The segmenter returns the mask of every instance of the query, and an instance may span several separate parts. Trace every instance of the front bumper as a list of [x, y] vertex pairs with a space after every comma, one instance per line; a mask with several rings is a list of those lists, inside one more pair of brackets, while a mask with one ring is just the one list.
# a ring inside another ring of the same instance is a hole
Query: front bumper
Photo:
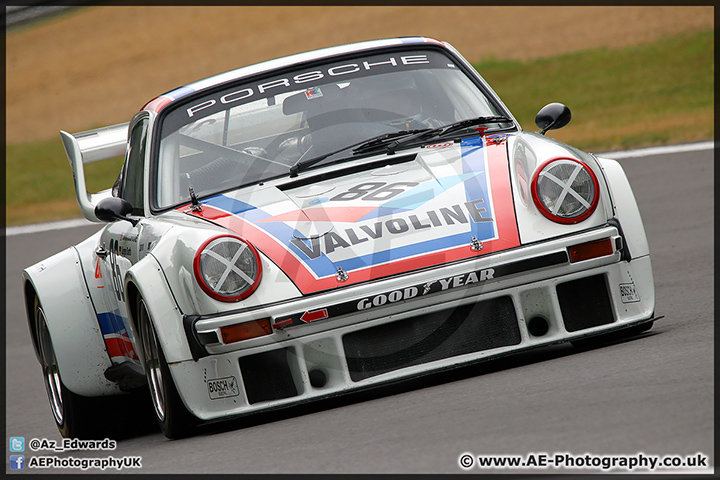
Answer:
[[[260, 309], [193, 319], [185, 326], [195, 345], [196, 359], [170, 364], [171, 374], [188, 409], [203, 421], [282, 407], [545, 345], [567, 341], [638, 324], [652, 318], [654, 307], [654, 288], [649, 255], [623, 261], [622, 238], [614, 225], [594, 230], [423, 271], [266, 306]], [[269, 335], [226, 345], [219, 341], [221, 327], [264, 318], [279, 326]], [[578, 244], [611, 238], [612, 253], [574, 263], [569, 261], [568, 248]]]

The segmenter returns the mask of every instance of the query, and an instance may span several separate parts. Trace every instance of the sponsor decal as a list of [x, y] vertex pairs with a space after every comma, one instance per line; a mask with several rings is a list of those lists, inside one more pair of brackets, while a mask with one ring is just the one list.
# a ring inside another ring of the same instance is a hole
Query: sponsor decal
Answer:
[[486, 140], [488, 144], [489, 145], [493, 144], [494, 145], [500, 145], [504, 143], [507, 139], [508, 135], [506, 134], [497, 134], [495, 135], [490, 135], [486, 137]]
[[[336, 82], [377, 73], [385, 73], [403, 69], [416, 69], [422, 67], [434, 66], [438, 68], [447, 68], [445, 64], [438, 59], [445, 58], [442, 54], [414, 54], [380, 55], [352, 61], [319, 66], [311, 70], [298, 73], [292, 76], [286, 76], [265, 81], [259, 84], [247, 85], [242, 88], [228, 92], [224, 91], [189, 106], [183, 109], [186, 119], [193, 119], [253, 100], [260, 97], [292, 91], [304, 86], [310, 82], [315, 83]], [[322, 95], [318, 88], [312, 88], [305, 92], [308, 99], [312, 98], [308, 93], [316, 90]]]
[[337, 317], [410, 300], [412, 299], [463, 287], [470, 287], [475, 284], [490, 282], [511, 275], [526, 272], [530, 270], [568, 263], [568, 258], [565, 250], [529, 259], [512, 262], [492, 267], [473, 270], [462, 274], [438, 278], [430, 281], [372, 295], [328, 306], [324, 308], [287, 315], [280, 316], [274, 319], [273, 328], [284, 328], [307, 324], [311, 321]]
[[99, 325], [102, 332], [105, 343], [108, 353], [111, 358], [126, 358], [136, 360], [140, 360], [134, 348], [130, 332], [126, 329], [124, 324], [127, 322], [127, 318], [123, 317], [118, 308], [114, 311], [110, 312], [99, 312], [97, 315]]
[[122, 272], [118, 260], [118, 256], [123, 256], [123, 247], [120, 246], [119, 242], [112, 238], [110, 241], [108, 261], [111, 274], [113, 289], [116, 295], [118, 302], [124, 302], [124, 292]]
[[[447, 172], [447, 176], [433, 177], [417, 164], [410, 163], [404, 182], [360, 181], [355, 185], [338, 182], [335, 193], [316, 204], [306, 204], [301, 208], [280, 191], [270, 190], [254, 197], [242, 197], [244, 201], [230, 193], [216, 196], [203, 202], [203, 210], [187, 213], [206, 219], [237, 233], [252, 243], [289, 276], [302, 293], [311, 293], [336, 288], [340, 285], [336, 273], [340, 267], [351, 276], [344, 286], [487, 254], [518, 246], [519, 240], [510, 184], [505, 145], [486, 145], [483, 138], [464, 139], [456, 147], [426, 152], [439, 157], [430, 160], [446, 165], [436, 173]], [[482, 250], [471, 249], [473, 236], [483, 246]]]
[[439, 149], [446, 148], [451, 146], [455, 143], [453, 142], [446, 142], [442, 143], [430, 145], [425, 146], [424, 148], [429, 149]]
[[494, 220], [490, 217], [486, 217], [486, 209], [480, 206], [484, 201], [483, 198], [467, 202], [462, 205], [455, 205], [427, 211], [422, 215], [414, 215], [394, 217], [384, 221], [379, 221], [356, 228], [348, 228], [343, 231], [330, 231], [321, 237], [314, 237], [310, 239], [293, 238], [291, 242], [307, 259], [311, 260], [333, 253], [336, 249], [346, 248], [372, 240], [378, 240], [388, 235], [402, 235], [412, 231], [417, 231], [429, 228], [448, 226], [458, 224], [489, 222]]
[[225, 377], [216, 379], [207, 379], [207, 386], [210, 399], [214, 400], [238, 396], [239, 394], [239, 389], [237, 380], [234, 376]]
[[319, 87], [315, 87], [306, 91], [305, 94], [306, 98], [309, 99], [318, 98], [323, 96], [321, 89]]
[[134, 232], [129, 233], [125, 232], [122, 232], [120, 236], [120, 240], [129, 242], [136, 243], [138, 239], [138, 233]]
[[619, 284], [621, 299], [623, 303], [632, 303], [640, 301], [640, 297], [637, 291], [635, 284], [634, 283], [629, 283]]
[[[97, 261], [95, 270], [94, 275], [95, 279], [101, 279], [103, 278], [102, 271], [100, 263], [100, 257], [97, 257]], [[104, 286], [102, 283], [98, 285], [98, 288], [103, 288]]]
[[433, 293], [463, 286], [467, 286], [479, 282], [494, 279], [495, 269], [488, 268], [463, 274], [431, 281], [419, 286], [414, 286], [399, 290], [392, 291], [388, 294], [383, 293], [375, 296], [361, 299], [357, 304], [357, 310], [366, 310], [370, 308], [382, 306], [389, 303], [393, 303]]

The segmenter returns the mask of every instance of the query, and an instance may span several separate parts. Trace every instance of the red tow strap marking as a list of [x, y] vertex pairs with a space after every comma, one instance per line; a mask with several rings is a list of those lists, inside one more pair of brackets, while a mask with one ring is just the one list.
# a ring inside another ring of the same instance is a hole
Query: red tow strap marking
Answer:
[[321, 309], [311, 312], [307, 311], [301, 316], [301, 320], [306, 323], [310, 323], [310, 322], [322, 319], [328, 318], [328, 313], [327, 309]]

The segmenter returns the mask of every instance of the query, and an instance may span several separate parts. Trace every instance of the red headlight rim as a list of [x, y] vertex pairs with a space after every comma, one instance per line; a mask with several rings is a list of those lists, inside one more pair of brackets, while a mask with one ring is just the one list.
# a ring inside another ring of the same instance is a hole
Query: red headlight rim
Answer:
[[[251, 295], [259, 286], [262, 276], [262, 263], [257, 249], [248, 241], [238, 236], [225, 234], [212, 237], [205, 241], [196, 252], [193, 263], [193, 268], [196, 280], [203, 291], [210, 297], [223, 302], [236, 302], [244, 299]], [[200, 258], [202, 253], [210, 243], [218, 239], [227, 237], [235, 239], [243, 243], [248, 246], [255, 259], [257, 266], [257, 273], [253, 283], [247, 290], [236, 296], [226, 296], [219, 294], [213, 290], [205, 283], [200, 270]]]
[[[539, 166], [533, 174], [531, 185], [531, 192], [534, 203], [542, 215], [556, 223], [565, 224], [576, 224], [590, 217], [594, 212], [599, 201], [599, 183], [595, 174], [591, 168], [586, 163], [574, 158], [566, 157], [556, 157], [548, 160]], [[537, 184], [540, 173], [548, 165], [559, 160], [567, 160], [581, 165], [588, 173], [592, 179], [595, 193], [593, 200], [589, 208], [582, 214], [576, 217], [568, 218], [560, 217], [552, 214], [542, 203], [537, 192]]]

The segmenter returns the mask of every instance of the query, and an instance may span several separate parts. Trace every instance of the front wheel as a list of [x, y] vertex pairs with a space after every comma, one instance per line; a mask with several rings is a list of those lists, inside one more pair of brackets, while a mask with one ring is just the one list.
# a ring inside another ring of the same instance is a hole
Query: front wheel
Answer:
[[137, 314], [145, 361], [145, 368], [149, 390], [156, 418], [162, 431], [165, 436], [172, 439], [185, 437], [191, 434], [199, 421], [185, 407], [174, 383], [144, 300], [140, 298], [137, 305]]

